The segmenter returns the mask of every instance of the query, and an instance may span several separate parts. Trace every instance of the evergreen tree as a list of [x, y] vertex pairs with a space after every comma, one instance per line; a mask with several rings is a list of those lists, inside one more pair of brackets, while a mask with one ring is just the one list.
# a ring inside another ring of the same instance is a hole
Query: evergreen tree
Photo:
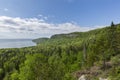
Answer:
[[116, 38], [117, 34], [116, 31], [116, 27], [112, 21], [111, 24], [110, 30], [109, 34], [110, 32], [109, 38], [110, 36], [110, 48], [112, 51], [113, 57], [116, 53], [117, 54], [118, 51], [117, 46], [118, 45], [117, 40], [117, 36]]

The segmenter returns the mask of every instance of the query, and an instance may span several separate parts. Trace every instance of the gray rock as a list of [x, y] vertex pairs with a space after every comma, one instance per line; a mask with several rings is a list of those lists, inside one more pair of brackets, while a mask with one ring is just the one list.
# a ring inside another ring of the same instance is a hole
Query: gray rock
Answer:
[[99, 80], [107, 80], [109, 79], [101, 78], [100, 76]]
[[85, 75], [82, 75], [81, 78], [80, 76], [78, 80], [86, 80], [86, 79]]

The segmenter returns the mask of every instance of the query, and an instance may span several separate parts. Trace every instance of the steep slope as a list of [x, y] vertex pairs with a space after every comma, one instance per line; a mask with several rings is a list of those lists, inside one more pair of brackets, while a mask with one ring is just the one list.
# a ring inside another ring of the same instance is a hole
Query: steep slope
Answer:
[[36, 39], [32, 40], [32, 41], [37, 43], [38, 44], [44, 42], [45, 42], [50, 38], [40, 38]]

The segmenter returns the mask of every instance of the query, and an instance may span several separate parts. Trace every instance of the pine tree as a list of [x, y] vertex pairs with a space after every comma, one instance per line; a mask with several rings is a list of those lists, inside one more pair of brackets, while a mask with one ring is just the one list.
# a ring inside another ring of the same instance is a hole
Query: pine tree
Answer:
[[113, 20], [111, 23], [111, 27], [114, 27], [115, 26]]
[[110, 36], [110, 47], [113, 53], [112, 52], [113, 56], [117, 54], [117, 39], [116, 35], [117, 35], [116, 31], [116, 27], [112, 21], [111, 23], [110, 31], [109, 34], [110, 32], [109, 38]]

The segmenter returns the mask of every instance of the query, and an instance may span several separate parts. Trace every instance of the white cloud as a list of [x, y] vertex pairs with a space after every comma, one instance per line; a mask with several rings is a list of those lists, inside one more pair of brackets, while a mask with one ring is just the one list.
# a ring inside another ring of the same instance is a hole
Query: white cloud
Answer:
[[0, 8], [1, 13], [2, 12], [6, 12], [10, 10], [6, 8], [5, 8]]
[[42, 20], [47, 20], [49, 18], [46, 16], [42, 16], [44, 15], [40, 14], [39, 13], [38, 18], [44, 19]]
[[4, 8], [4, 11], [8, 11], [8, 9], [6, 8]]
[[42, 17], [44, 15], [39, 14], [38, 17]]
[[[54, 34], [67, 33], [78, 31], [86, 31], [94, 29], [99, 28], [99, 26], [95, 27], [81, 27], [78, 25], [73, 23], [69, 23], [55, 24], [48, 23], [41, 19], [33, 18], [24, 18], [24, 19], [19, 17], [13, 18], [14, 17], [0, 16], [0, 35], [1, 33], [0, 38], [2, 34], [3, 35], [5, 36], [3, 37], [10, 38], [32, 38], [45, 37], [49, 37]], [[11, 37], [8, 37], [9, 36]]]

